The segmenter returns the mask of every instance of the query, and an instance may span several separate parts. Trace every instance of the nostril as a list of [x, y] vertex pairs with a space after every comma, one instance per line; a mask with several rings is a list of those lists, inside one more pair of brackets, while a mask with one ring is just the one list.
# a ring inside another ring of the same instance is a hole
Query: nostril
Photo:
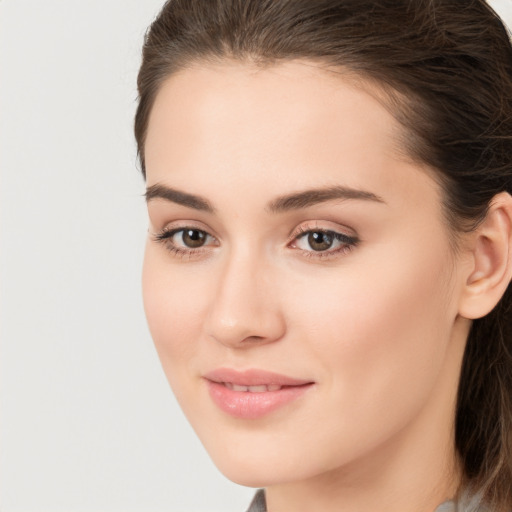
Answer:
[[252, 343], [250, 342], [257, 343], [258, 343], [264, 340], [265, 338], [262, 336], [248, 336], [247, 338], [242, 341], [246, 343]]
[[229, 327], [217, 325], [217, 326], [210, 324], [210, 331], [208, 334], [210, 338], [224, 345], [236, 348], [245, 348], [277, 341], [283, 336], [285, 331], [284, 324], [275, 318], [272, 322], [262, 323], [264, 322], [257, 322], [257, 327], [250, 325], [241, 323], [237, 325], [231, 324]]

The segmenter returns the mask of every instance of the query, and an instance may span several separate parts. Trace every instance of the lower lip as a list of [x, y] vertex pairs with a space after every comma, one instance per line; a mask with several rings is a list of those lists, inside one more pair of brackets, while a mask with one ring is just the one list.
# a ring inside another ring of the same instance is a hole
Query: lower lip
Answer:
[[223, 384], [211, 381], [207, 381], [210, 395], [213, 401], [221, 410], [230, 415], [237, 418], [248, 419], [258, 419], [297, 399], [313, 386], [312, 383], [299, 386], [287, 386], [275, 391], [258, 392], [240, 391], [235, 391], [228, 388]]

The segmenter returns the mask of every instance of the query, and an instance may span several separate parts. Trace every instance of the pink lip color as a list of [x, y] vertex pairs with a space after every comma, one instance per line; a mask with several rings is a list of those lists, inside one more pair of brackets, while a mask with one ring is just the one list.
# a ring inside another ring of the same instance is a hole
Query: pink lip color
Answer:
[[[303, 395], [306, 391], [312, 387], [313, 382], [304, 380], [295, 379], [282, 375], [260, 370], [251, 370], [240, 372], [234, 370], [221, 368], [209, 373], [204, 376], [207, 382], [209, 393], [213, 401], [221, 410], [234, 417], [245, 419], [256, 419], [268, 414]], [[281, 386], [281, 389], [254, 392], [248, 391], [236, 391], [227, 387], [226, 382], [228, 385], [245, 386]]]

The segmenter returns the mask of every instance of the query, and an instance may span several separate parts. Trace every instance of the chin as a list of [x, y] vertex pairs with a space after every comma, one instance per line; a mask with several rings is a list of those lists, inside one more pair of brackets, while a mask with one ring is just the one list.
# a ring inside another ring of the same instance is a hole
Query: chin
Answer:
[[252, 472], [248, 472], [246, 473], [241, 471], [237, 472], [236, 470], [228, 473], [221, 470], [221, 473], [228, 479], [234, 483], [243, 486], [251, 488], [263, 488], [267, 487], [273, 483], [269, 482], [268, 475], [265, 476], [252, 474]]
[[[281, 473], [280, 468], [276, 466], [267, 453], [262, 453], [259, 457], [251, 453], [250, 450], [237, 450], [235, 446], [233, 449], [215, 450], [211, 451], [207, 450], [213, 462], [221, 473], [227, 478], [233, 482], [242, 486], [258, 488], [270, 485]], [[272, 467], [272, 472], [269, 471], [269, 467]]]
[[235, 445], [229, 448], [210, 450], [209, 454], [219, 471], [227, 478], [237, 484], [248, 487], [261, 488], [279, 484], [307, 479], [314, 474], [323, 472], [324, 468], [315, 467], [315, 461], [311, 461], [310, 465], [298, 463], [297, 459], [287, 454], [277, 451], [276, 447], [268, 446], [266, 450], [256, 446], [254, 450], [242, 449], [237, 449]]
[[[293, 479], [288, 473], [287, 478], [281, 475], [281, 471], [274, 472], [275, 465], [266, 464], [262, 467], [254, 467], [254, 464], [244, 464], [215, 464], [222, 474], [231, 481], [242, 486], [254, 488], [262, 488], [267, 487]], [[272, 471], [268, 470], [272, 467]]]

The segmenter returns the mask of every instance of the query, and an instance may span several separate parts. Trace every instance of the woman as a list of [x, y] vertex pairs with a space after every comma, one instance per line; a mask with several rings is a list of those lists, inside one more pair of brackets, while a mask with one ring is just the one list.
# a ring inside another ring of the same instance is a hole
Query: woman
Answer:
[[239, 484], [266, 488], [257, 494], [250, 511], [409, 511], [483, 510], [501, 512], [512, 510], [512, 349], [509, 284], [512, 272], [512, 48], [502, 23], [484, 0], [317, 0], [170, 0], [147, 32], [138, 82], [140, 98], [135, 125], [150, 220], [143, 279], [146, 315], [165, 373], [187, 417], [219, 469]]

